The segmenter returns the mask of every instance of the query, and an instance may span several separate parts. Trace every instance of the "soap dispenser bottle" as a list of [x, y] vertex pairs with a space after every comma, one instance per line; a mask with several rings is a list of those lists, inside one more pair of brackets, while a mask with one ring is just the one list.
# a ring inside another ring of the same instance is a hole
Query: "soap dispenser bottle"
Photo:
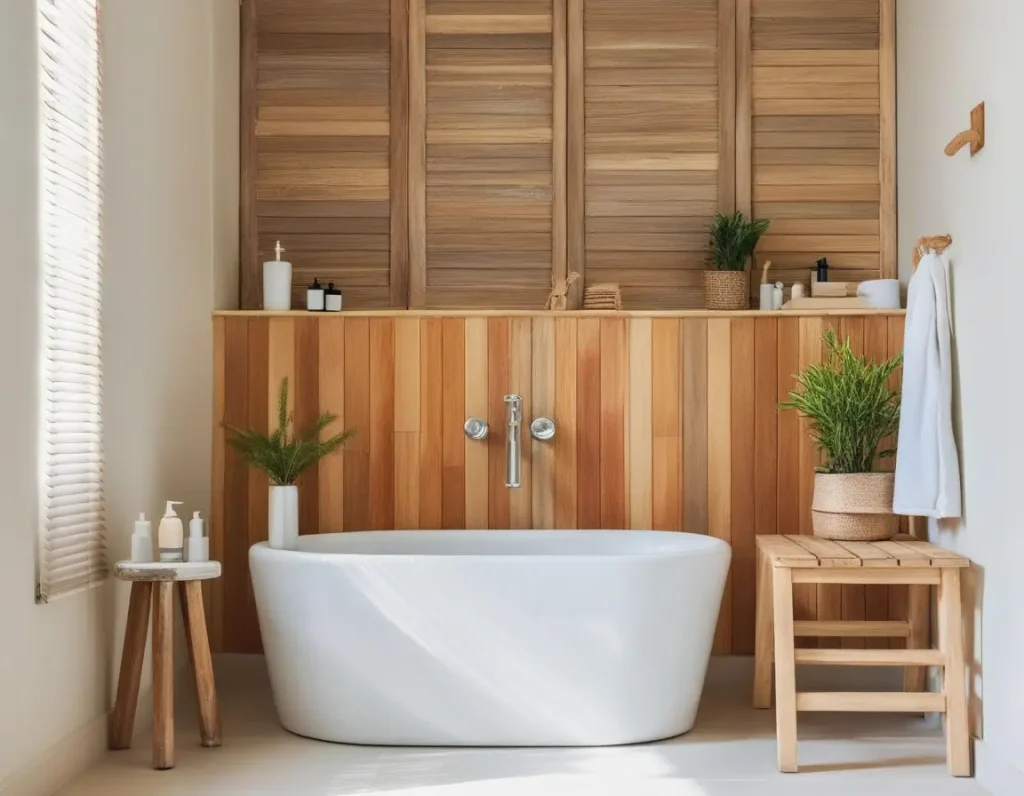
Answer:
[[135, 521], [133, 533], [131, 539], [131, 559], [133, 563], [153, 563], [153, 549], [151, 529], [151, 524], [146, 518], [144, 513], [140, 513], [139, 518]]
[[325, 306], [325, 291], [322, 285], [319, 283], [316, 277], [313, 282], [307, 289], [307, 311], [323, 311]]
[[204, 521], [201, 519], [199, 511], [194, 511], [193, 517], [190, 521], [189, 526], [188, 553], [187, 560], [190, 562], [205, 562], [209, 560], [209, 538], [204, 536]]
[[341, 312], [342, 308], [342, 294], [340, 290], [336, 288], [334, 283], [330, 282], [325, 294], [325, 311], [330, 312]]
[[158, 542], [160, 563], [179, 562], [183, 561], [183, 552], [184, 538], [182, 520], [175, 514], [174, 505], [181, 505], [181, 501], [167, 501], [165, 513], [160, 522], [158, 529]]
[[822, 258], [817, 263], [817, 283], [827, 283], [829, 280], [829, 266], [827, 258]]

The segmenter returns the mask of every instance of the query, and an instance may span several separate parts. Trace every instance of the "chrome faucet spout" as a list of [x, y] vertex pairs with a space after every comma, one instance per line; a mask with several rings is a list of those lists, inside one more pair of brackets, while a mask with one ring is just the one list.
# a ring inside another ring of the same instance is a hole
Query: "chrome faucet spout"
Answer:
[[522, 405], [522, 397], [511, 393], [504, 398], [507, 410], [507, 433], [506, 445], [507, 465], [506, 488], [520, 488]]

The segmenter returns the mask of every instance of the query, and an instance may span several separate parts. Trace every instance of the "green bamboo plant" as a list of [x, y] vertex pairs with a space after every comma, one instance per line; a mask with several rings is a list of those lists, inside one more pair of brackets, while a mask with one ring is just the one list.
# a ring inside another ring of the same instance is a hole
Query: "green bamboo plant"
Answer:
[[244, 455], [250, 465], [259, 469], [267, 474], [272, 485], [279, 486], [292, 485], [305, 469], [342, 446], [350, 439], [354, 432], [344, 431], [334, 435], [325, 440], [320, 440], [321, 433], [337, 419], [335, 415], [327, 413], [320, 415], [309, 429], [289, 436], [288, 428], [293, 422], [293, 417], [288, 411], [288, 378], [283, 378], [278, 397], [278, 428], [269, 434], [254, 430], [243, 430], [224, 423], [224, 428], [232, 434], [226, 441]]
[[795, 378], [800, 388], [789, 393], [790, 401], [779, 405], [785, 409], [795, 409], [810, 419], [810, 432], [824, 462], [818, 472], [838, 474], [867, 473], [872, 472], [878, 460], [895, 456], [895, 449], [879, 450], [884, 440], [897, 432], [900, 418], [900, 393], [890, 388], [890, 378], [903, 364], [902, 353], [882, 363], [854, 355], [848, 338], [841, 344], [834, 330], [828, 329], [823, 336], [827, 354], [824, 362], [810, 365]]
[[771, 221], [766, 219], [754, 221], [748, 220], [742, 211], [731, 214], [717, 213], [709, 228], [710, 234], [708, 260], [710, 269], [721, 271], [743, 271], [762, 237], [769, 228]]

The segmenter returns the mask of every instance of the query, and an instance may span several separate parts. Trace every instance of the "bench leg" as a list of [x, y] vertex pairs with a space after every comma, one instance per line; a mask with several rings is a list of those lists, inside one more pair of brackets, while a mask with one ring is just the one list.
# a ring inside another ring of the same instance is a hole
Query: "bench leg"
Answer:
[[153, 585], [148, 582], [134, 582], [131, 587], [130, 599], [115, 704], [110, 719], [108, 739], [108, 748], [112, 750], [127, 749], [131, 747], [149, 624], [150, 601]]
[[200, 581], [185, 581], [179, 583], [179, 589], [188, 655], [196, 687], [201, 739], [203, 747], [216, 747], [221, 745], [221, 725], [210, 649], [202, 597], [202, 585]]
[[954, 776], [971, 777], [971, 759], [967, 707], [965, 661], [962, 616], [960, 570], [954, 568], [942, 569], [942, 580], [939, 589], [939, 620], [941, 624], [940, 642], [945, 661], [944, 688], [946, 699], [946, 731], [947, 761], [950, 773]]
[[798, 771], [797, 754], [797, 726], [795, 664], [795, 638], [793, 608], [793, 592], [792, 571], [787, 568], [774, 568], [772, 575], [773, 587], [777, 734], [779, 770], [785, 773], [794, 773]]
[[173, 687], [174, 665], [173, 642], [173, 582], [162, 581], [155, 584], [153, 605], [153, 769], [169, 769], [174, 767], [174, 696]]
[[[910, 635], [907, 640], [907, 649], [930, 649], [930, 611], [931, 587], [926, 585], [911, 585], [908, 589], [908, 620], [910, 624]], [[927, 667], [906, 667], [904, 674], [904, 692], [925, 692], [927, 685]]]
[[759, 551], [757, 558], [757, 585], [755, 663], [753, 693], [753, 707], [757, 709], [769, 709], [771, 705], [772, 670], [774, 652], [772, 637], [773, 632], [772, 609], [772, 567], [768, 557]]

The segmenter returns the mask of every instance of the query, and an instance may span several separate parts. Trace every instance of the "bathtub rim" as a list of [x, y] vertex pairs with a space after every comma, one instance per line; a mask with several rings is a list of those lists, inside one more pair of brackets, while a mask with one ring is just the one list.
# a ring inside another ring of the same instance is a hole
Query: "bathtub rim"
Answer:
[[407, 533], [413, 535], [440, 533], [445, 534], [478, 534], [485, 535], [505, 533], [573, 535], [584, 533], [655, 535], [669, 537], [692, 537], [708, 543], [697, 548], [662, 551], [622, 551], [611, 553], [475, 553], [332, 552], [326, 552], [272, 548], [267, 541], [257, 542], [250, 547], [249, 554], [273, 558], [306, 559], [364, 559], [423, 560], [452, 559], [460, 561], [494, 562], [499, 561], [519, 562], [530, 561], [606, 561], [610, 562], [682, 559], [720, 554], [732, 555], [732, 547], [726, 540], [706, 534], [670, 531], [613, 529], [558, 530], [492, 529], [445, 530], [441, 529], [419, 530], [388, 530], [356, 531], [336, 532], [306, 535], [321, 537], [327, 536], [386, 535], [397, 533]]

